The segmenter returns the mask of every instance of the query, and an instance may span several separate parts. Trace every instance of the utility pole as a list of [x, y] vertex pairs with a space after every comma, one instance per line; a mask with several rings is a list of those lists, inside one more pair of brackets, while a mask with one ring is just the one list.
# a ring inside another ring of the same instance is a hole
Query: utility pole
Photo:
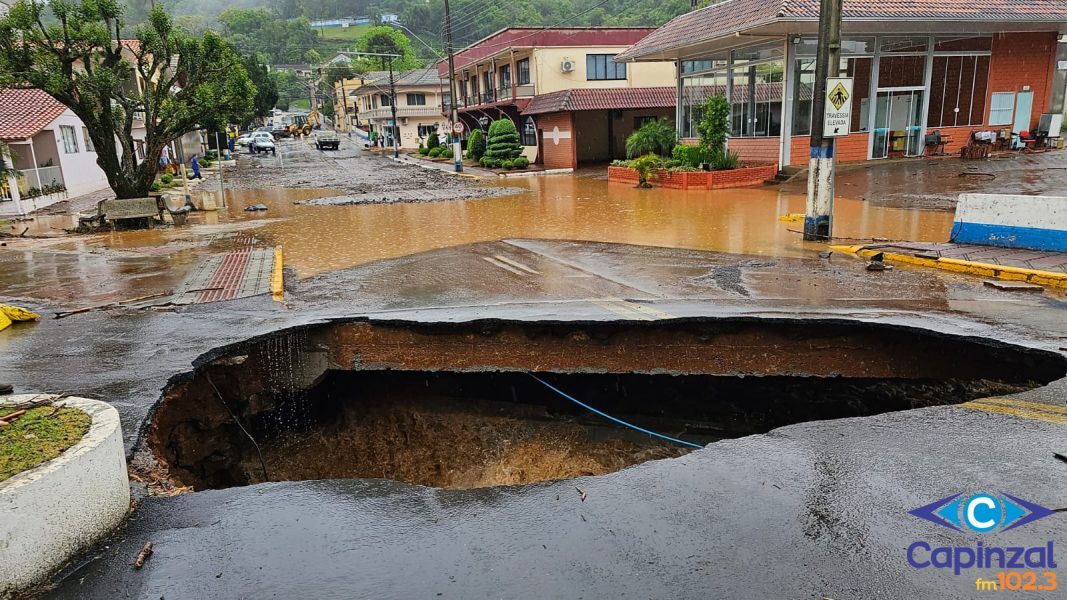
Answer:
[[448, 62], [450, 91], [450, 116], [453, 127], [449, 134], [452, 141], [452, 146], [454, 157], [454, 163], [455, 173], [463, 172], [462, 157], [462, 149], [459, 134], [455, 132], [458, 121], [457, 94], [454, 58], [454, 54], [449, 0], [444, 0], [446, 39], [446, 50]]
[[399, 155], [398, 145], [399, 143], [399, 129], [397, 119], [397, 100], [395, 88], [395, 84], [393, 66], [393, 57], [389, 55], [388, 61], [390, 88], [390, 100], [392, 120], [391, 136], [393, 140], [394, 151], [393, 155], [394, 159], [398, 159]]
[[803, 239], [809, 241], [828, 241], [832, 235], [832, 219], [834, 192], [835, 138], [823, 136], [828, 77], [838, 77], [840, 65], [840, 39], [842, 0], [821, 0], [818, 43], [812, 107], [812, 118], [807, 196]]

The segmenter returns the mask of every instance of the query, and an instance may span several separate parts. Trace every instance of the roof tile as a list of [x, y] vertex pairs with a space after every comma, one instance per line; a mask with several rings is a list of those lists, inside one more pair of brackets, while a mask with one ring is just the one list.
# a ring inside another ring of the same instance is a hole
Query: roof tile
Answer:
[[0, 140], [20, 140], [32, 137], [57, 118], [66, 110], [65, 106], [43, 91], [35, 88], [8, 88], [0, 90]]
[[631, 88], [568, 89], [535, 96], [523, 112], [527, 115], [569, 111], [610, 110], [662, 108], [674, 107], [676, 103], [676, 87], [640, 87]]

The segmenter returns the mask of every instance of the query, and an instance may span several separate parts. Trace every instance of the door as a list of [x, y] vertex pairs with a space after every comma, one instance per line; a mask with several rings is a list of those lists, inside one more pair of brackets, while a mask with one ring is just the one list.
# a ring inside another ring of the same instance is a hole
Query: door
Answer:
[[1032, 112], [1033, 91], [1023, 91], [1016, 94], [1015, 115], [1013, 126], [1013, 132], [1018, 133], [1022, 131], [1028, 131], [1030, 127]]
[[914, 156], [920, 155], [923, 149], [922, 120], [923, 90], [919, 89], [879, 91], [875, 102], [875, 128], [873, 134], [872, 159], [885, 158], [893, 155]]

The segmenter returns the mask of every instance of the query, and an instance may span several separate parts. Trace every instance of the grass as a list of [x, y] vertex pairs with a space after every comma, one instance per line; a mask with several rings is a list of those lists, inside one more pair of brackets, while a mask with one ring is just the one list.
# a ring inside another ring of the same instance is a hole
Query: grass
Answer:
[[360, 37], [371, 26], [367, 25], [355, 25], [347, 28], [337, 27], [332, 27], [318, 28], [320, 35], [320, 39], [333, 40], [341, 40], [354, 41]]
[[[77, 409], [46, 406], [31, 409], [5, 427], [0, 427], [0, 482], [26, 470], [52, 459], [81, 440], [91, 424], [91, 416]], [[0, 408], [0, 417], [14, 411], [7, 408]]]

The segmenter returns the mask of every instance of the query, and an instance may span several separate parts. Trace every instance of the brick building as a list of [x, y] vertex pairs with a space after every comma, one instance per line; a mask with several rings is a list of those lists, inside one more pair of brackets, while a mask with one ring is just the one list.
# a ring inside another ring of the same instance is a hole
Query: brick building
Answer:
[[[972, 131], [1017, 132], [1034, 130], [1043, 113], [1063, 113], [1067, 71], [1067, 3], [1041, 0], [844, 0], [840, 76], [854, 78], [851, 134], [837, 140], [836, 154], [839, 160], [862, 160], [921, 155], [927, 151], [926, 134], [936, 131], [949, 139], [944, 151], [953, 152], [969, 141]], [[712, 94], [725, 95], [732, 108], [730, 148], [744, 158], [774, 161], [781, 165], [807, 165], [817, 39], [819, 2], [815, 0], [728, 0], [675, 18], [615, 57], [619, 61], [673, 61], [678, 65], [676, 122], [682, 138], [695, 138], [704, 100]]]
[[[614, 62], [613, 56], [654, 31], [650, 28], [612, 27], [577, 28], [541, 28], [515, 27], [501, 30], [455, 53], [459, 117], [469, 131], [475, 128], [486, 129], [493, 120], [512, 119], [520, 133], [525, 157], [548, 168], [572, 168], [583, 162], [604, 161], [624, 157], [625, 138], [646, 119], [673, 118], [675, 99], [675, 73], [672, 61], [655, 61], [631, 65]], [[448, 78], [447, 61], [437, 64], [440, 77]]]

